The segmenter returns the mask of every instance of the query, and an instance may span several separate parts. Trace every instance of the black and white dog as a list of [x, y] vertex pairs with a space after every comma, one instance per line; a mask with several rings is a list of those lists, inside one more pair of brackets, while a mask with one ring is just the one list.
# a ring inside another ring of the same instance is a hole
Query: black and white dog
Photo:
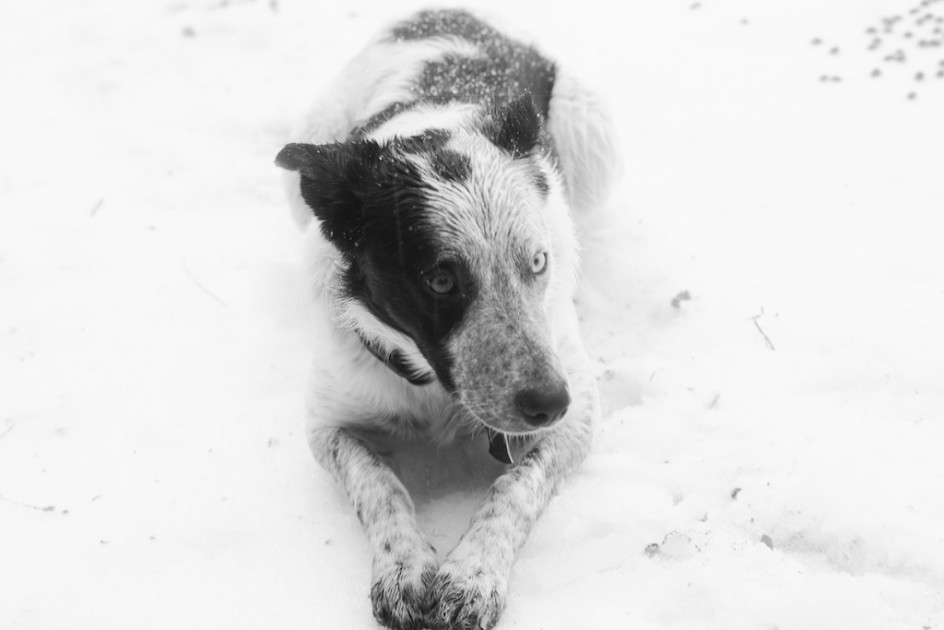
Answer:
[[[598, 407], [595, 380], [580, 337], [573, 303], [578, 259], [571, 209], [585, 210], [601, 203], [613, 178], [615, 157], [608, 121], [597, 99], [544, 55], [463, 11], [426, 11], [386, 31], [353, 60], [275, 161], [284, 168], [293, 214], [306, 231], [307, 265], [315, 295], [316, 355], [308, 387], [308, 438], [316, 458], [337, 480], [352, 500], [373, 552], [372, 612], [389, 628], [492, 628], [502, 611], [513, 557], [560, 482], [586, 456]], [[413, 502], [400, 480], [371, 447], [368, 435], [384, 432], [442, 443], [478, 432], [493, 455], [510, 466], [491, 486], [460, 541], [441, 563], [415, 520]]]

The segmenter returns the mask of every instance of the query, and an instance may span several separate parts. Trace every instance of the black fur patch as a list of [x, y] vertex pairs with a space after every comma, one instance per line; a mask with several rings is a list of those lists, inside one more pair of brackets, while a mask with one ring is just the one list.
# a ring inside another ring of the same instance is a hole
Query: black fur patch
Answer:
[[277, 166], [301, 173], [300, 184], [302, 197], [320, 221], [323, 234], [343, 252], [353, 252], [362, 231], [363, 215], [358, 211], [359, 201], [351, 183], [361, 178], [357, 170], [361, 154], [379, 150], [379, 146], [374, 143], [370, 146], [339, 143], [320, 145], [292, 143], [284, 147], [276, 158]]
[[466, 12], [457, 10], [435, 10], [421, 12], [413, 19], [400, 24], [392, 30], [389, 37], [394, 41], [412, 41], [445, 36], [457, 37], [475, 45], [482, 53], [474, 57], [451, 55], [427, 64], [413, 89], [414, 99], [409, 102], [393, 104], [376, 114], [361, 126], [368, 133], [399, 113], [418, 103], [429, 102], [439, 104], [458, 102], [480, 104], [492, 107], [500, 103], [508, 103], [526, 94], [531, 95], [534, 105], [543, 117], [547, 117], [556, 74], [555, 65], [532, 47], [509, 38], [494, 28]]
[[446, 149], [433, 153], [430, 157], [430, 163], [435, 173], [443, 179], [448, 181], [459, 182], [468, 180], [471, 176], [471, 161], [469, 157], [463, 154]]
[[509, 44], [488, 51], [485, 57], [471, 58], [451, 55], [426, 65], [417, 85], [412, 89], [418, 100], [442, 104], [457, 102], [484, 104], [506, 103], [526, 94], [530, 94], [544, 115], [548, 112], [554, 76], [553, 65], [530, 48], [514, 47]]
[[429, 129], [420, 135], [397, 139], [393, 142], [406, 153], [417, 154], [430, 153], [435, 152], [441, 149], [448, 143], [450, 136], [448, 131], [441, 129]]
[[420, 135], [394, 140], [394, 145], [402, 148], [404, 152], [423, 156], [427, 158], [434, 172], [444, 180], [458, 182], [466, 180], [471, 176], [471, 162], [468, 157], [459, 153], [445, 148], [450, 138], [449, 132], [441, 129], [431, 129]]
[[461, 321], [477, 290], [467, 273], [457, 272], [462, 291], [453, 298], [442, 300], [434, 296], [426, 289], [423, 275], [397, 265], [395, 256], [389, 251], [374, 252], [367, 247], [361, 254], [350, 259], [350, 265], [344, 278], [343, 292], [362, 303], [372, 314], [385, 324], [412, 338], [448, 392], [456, 389], [452, 375], [452, 360], [445, 348], [450, 334]]
[[555, 74], [554, 64], [539, 53], [532, 47], [509, 38], [493, 27], [462, 10], [431, 10], [421, 12], [414, 18], [400, 24], [391, 31], [391, 38], [396, 41], [408, 41], [447, 36], [458, 37], [482, 49], [483, 57], [469, 58], [453, 56], [428, 65], [424, 73], [419, 90], [425, 98], [438, 102], [458, 101], [481, 103], [507, 102], [527, 93], [531, 94], [542, 114], [546, 115]]
[[484, 129], [485, 135], [498, 147], [510, 153], [513, 157], [518, 158], [526, 157], [540, 144], [542, 137], [542, 127], [541, 120], [535, 109], [530, 95], [525, 95], [520, 97], [507, 106], [496, 109], [487, 120]]
[[[448, 336], [461, 320], [476, 291], [474, 283], [460, 261], [441, 263], [439, 257], [442, 247], [431, 227], [431, 209], [428, 200], [429, 188], [415, 165], [403, 159], [404, 140], [384, 144], [368, 141], [315, 145], [289, 144], [277, 157], [278, 165], [301, 172], [301, 194], [319, 220], [323, 234], [341, 251], [348, 263], [341, 290], [346, 296], [357, 300], [383, 323], [413, 339], [447, 389], [453, 388], [451, 359], [445, 349]], [[426, 286], [425, 277], [438, 264], [447, 264], [456, 277], [459, 290], [446, 298], [434, 295]], [[412, 148], [437, 146], [443, 135], [433, 133], [424, 139], [407, 139], [406, 145]]]

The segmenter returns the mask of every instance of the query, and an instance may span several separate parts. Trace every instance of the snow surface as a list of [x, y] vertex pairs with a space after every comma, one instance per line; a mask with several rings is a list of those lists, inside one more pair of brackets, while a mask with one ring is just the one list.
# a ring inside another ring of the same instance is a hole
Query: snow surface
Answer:
[[[475, 5], [503, 16], [599, 86], [611, 101], [625, 155], [625, 178], [606, 207], [585, 222], [584, 284], [579, 299], [589, 350], [599, 366], [605, 413], [593, 454], [549, 507], [515, 564], [502, 628], [911, 629], [944, 629], [944, 175], [944, 46], [927, 44], [944, 30], [944, 2], [871, 1], [671, 0], [656, 2], [489, 2]], [[368, 549], [351, 507], [309, 455], [301, 431], [308, 334], [295, 233], [272, 161], [291, 127], [321, 88], [379, 27], [421, 5], [412, 2], [34, 0], [0, 3], [0, 344], [0, 628], [370, 628]], [[491, 474], [461, 444], [454, 453], [434, 453], [412, 471], [421, 517], [439, 548], [454, 540]]]

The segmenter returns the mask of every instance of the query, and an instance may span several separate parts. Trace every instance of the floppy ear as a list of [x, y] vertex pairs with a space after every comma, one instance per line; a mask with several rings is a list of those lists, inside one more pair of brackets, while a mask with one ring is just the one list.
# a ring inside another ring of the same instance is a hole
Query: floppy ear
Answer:
[[363, 205], [355, 192], [357, 178], [355, 173], [361, 157], [355, 145], [338, 143], [320, 145], [292, 143], [285, 146], [276, 157], [275, 164], [283, 168], [300, 173], [301, 196], [320, 221], [322, 233], [343, 252], [352, 252], [362, 232], [363, 216]]
[[510, 153], [513, 157], [518, 158], [528, 155], [540, 142], [542, 131], [542, 120], [535, 108], [532, 96], [527, 93], [507, 105], [496, 109], [487, 120], [484, 129], [485, 135], [493, 144]]

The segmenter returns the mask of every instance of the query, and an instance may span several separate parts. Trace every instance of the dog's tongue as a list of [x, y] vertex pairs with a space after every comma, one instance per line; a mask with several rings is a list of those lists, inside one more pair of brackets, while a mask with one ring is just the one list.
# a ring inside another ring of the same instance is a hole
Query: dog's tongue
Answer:
[[505, 464], [514, 464], [510, 453], [506, 434], [494, 430], [490, 428], [486, 427], [486, 431], [489, 439], [489, 453], [497, 460]]

